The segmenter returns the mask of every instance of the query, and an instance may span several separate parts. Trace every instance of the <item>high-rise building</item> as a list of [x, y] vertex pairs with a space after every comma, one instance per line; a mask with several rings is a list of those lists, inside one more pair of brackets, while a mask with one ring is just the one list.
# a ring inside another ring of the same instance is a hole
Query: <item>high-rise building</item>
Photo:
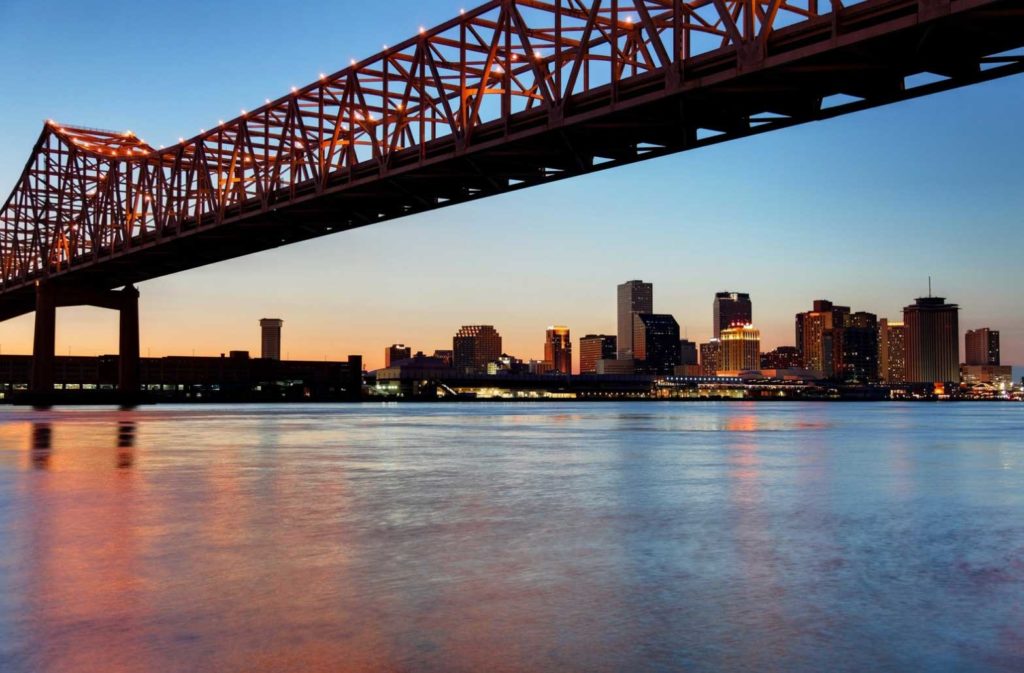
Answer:
[[672, 374], [675, 366], [680, 364], [679, 325], [673, 316], [667, 314], [637, 313], [634, 320], [633, 352], [639, 368], [648, 373], [659, 374]]
[[722, 329], [720, 339], [720, 369], [727, 371], [760, 370], [760, 331], [751, 325], [736, 325]]
[[802, 361], [798, 348], [791, 346], [780, 346], [773, 350], [762, 354], [761, 357], [761, 369], [792, 369], [804, 367]]
[[487, 372], [487, 364], [498, 360], [502, 353], [502, 338], [492, 325], [470, 325], [461, 327], [453, 339], [453, 366], [457, 369], [465, 372], [482, 373]]
[[814, 300], [811, 311], [796, 315], [796, 334], [799, 340], [797, 344], [805, 368], [825, 378], [831, 378], [839, 375], [844, 371], [842, 330], [846, 327], [850, 313], [850, 307], [838, 306], [827, 300]]
[[716, 293], [713, 304], [713, 326], [714, 338], [719, 339], [722, 330], [732, 326], [741, 325], [748, 325], [752, 323], [752, 305], [749, 294], [734, 292], [724, 291]]
[[1000, 365], [1000, 332], [986, 327], [973, 330], [967, 330], [965, 338], [965, 365]]
[[411, 347], [408, 347], [402, 344], [393, 344], [385, 349], [385, 367], [390, 367], [392, 363], [411, 358], [412, 354]]
[[262, 359], [280, 360], [281, 346], [281, 336], [283, 320], [279, 319], [269, 319], [265, 318], [260, 320], [261, 334], [261, 355]]
[[862, 383], [877, 381], [879, 377], [878, 352], [878, 323], [876, 314], [861, 311], [849, 315], [844, 326], [836, 331], [836, 337], [841, 339], [842, 355], [842, 369], [837, 371], [843, 380]]
[[698, 358], [698, 348], [696, 343], [683, 338], [680, 342], [680, 364], [685, 365], [697, 365], [699, 361]]
[[617, 355], [619, 359], [631, 359], [635, 358], [633, 341], [634, 327], [634, 315], [642, 313], [653, 314], [653, 285], [639, 280], [632, 280], [618, 286], [617, 291]]
[[572, 374], [572, 348], [569, 328], [564, 326], [551, 326], [547, 328], [544, 347], [545, 361], [550, 362], [554, 371], [559, 373]]
[[945, 303], [945, 298], [929, 296], [917, 299], [915, 304], [904, 307], [904, 322], [906, 326], [906, 380], [913, 383], [946, 382], [958, 382], [960, 377], [959, 366], [959, 352], [958, 305]]
[[905, 329], [904, 323], [881, 319], [879, 323], [878, 333], [879, 365], [879, 377], [883, 382], [893, 384], [906, 382], [906, 352]]
[[597, 362], [603, 359], [616, 359], [616, 335], [597, 335], [591, 334], [580, 338], [580, 374], [597, 373]]
[[720, 367], [721, 342], [717, 339], [713, 339], [706, 343], [700, 344], [700, 369], [703, 376], [715, 376]]

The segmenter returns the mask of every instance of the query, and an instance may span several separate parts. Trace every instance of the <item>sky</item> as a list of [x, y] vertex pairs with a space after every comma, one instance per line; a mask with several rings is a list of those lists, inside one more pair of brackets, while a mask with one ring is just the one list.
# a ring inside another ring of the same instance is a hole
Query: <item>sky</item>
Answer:
[[[284, 319], [282, 356], [333, 360], [360, 353], [370, 369], [382, 366], [385, 346], [400, 342], [426, 352], [451, 347], [451, 337], [462, 324], [493, 324], [504, 337], [504, 350], [524, 359], [542, 359], [544, 331], [551, 323], [570, 326], [574, 342], [587, 333], [614, 333], [616, 285], [632, 278], [654, 283], [654, 311], [674, 314], [687, 338], [701, 342], [711, 337], [713, 293], [722, 290], [750, 292], [764, 350], [793, 343], [793, 316], [820, 297], [898, 320], [903, 306], [926, 293], [929, 274], [936, 294], [960, 304], [960, 330], [985, 326], [1002, 331], [1003, 363], [1024, 364], [1024, 189], [1020, 188], [1024, 165], [1024, 77], [1018, 76], [375, 225], [141, 283], [142, 354], [214, 355], [240, 349], [259, 353], [259, 318]], [[455, 15], [462, 5], [447, 0], [383, 2], [121, 2], [0, 0], [0, 199], [12, 190], [45, 120], [134, 132], [153, 145], [170, 144], [316, 78]], [[58, 314], [57, 353], [92, 355], [117, 352], [117, 315], [101, 309], [65, 308]], [[32, 315], [0, 323], [0, 353], [31, 353]]]

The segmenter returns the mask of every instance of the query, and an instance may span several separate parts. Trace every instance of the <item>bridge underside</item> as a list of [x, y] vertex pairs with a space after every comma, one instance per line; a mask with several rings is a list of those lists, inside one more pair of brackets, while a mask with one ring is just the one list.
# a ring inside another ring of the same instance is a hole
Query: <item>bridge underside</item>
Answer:
[[[844, 14], [842, 25], [828, 15], [792, 31], [781, 31], [772, 38], [794, 44], [773, 44], [772, 55], [762, 60], [746, 60], [735, 52], [687, 60], [684, 72], [659, 70], [570, 98], [560, 111], [533, 109], [475, 129], [471, 147], [459, 147], [448, 137], [392, 155], [385, 169], [377, 162], [365, 162], [323, 187], [300, 188], [287, 203], [269, 207], [246, 203], [226, 213], [221, 222], [201, 221], [167, 236], [148, 234], [96, 261], [50, 274], [86, 288], [111, 289], [275, 247], [590, 172], [852, 112], [1022, 72], [1024, 61], [1020, 56], [993, 56], [1024, 46], [1024, 10], [1019, 2], [990, 2], [946, 16], [922, 17], [916, 2], [894, 2], [891, 16]], [[35, 278], [0, 291], [0, 320], [35, 310]], [[906, 78], [931, 72], [930, 81], [915, 87]], [[845, 97], [832, 106], [829, 98]]]

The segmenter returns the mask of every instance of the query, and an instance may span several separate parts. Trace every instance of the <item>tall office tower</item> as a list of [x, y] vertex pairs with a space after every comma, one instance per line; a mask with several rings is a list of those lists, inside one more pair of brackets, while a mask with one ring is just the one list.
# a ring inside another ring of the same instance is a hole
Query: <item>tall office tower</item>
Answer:
[[811, 311], [799, 314], [796, 318], [796, 335], [800, 340], [797, 344], [805, 368], [812, 371], [825, 378], [830, 378], [843, 371], [843, 346], [842, 331], [849, 320], [850, 308], [845, 306], [837, 306], [827, 300], [815, 300]]
[[1000, 365], [1000, 332], [986, 327], [967, 331], [965, 338], [965, 365]]
[[929, 296], [917, 299], [915, 304], [904, 307], [904, 321], [906, 328], [906, 381], [912, 383], [959, 382], [959, 352], [958, 305], [945, 303], [945, 298]]
[[616, 335], [597, 335], [591, 334], [580, 338], [580, 374], [597, 373], [597, 362], [603, 359], [616, 359]]
[[545, 361], [550, 362], [555, 373], [572, 374], [572, 348], [569, 328], [564, 326], [549, 326], [546, 331], [545, 343], [544, 345]]
[[720, 345], [720, 369], [729, 371], [755, 370], [760, 369], [760, 331], [749, 324], [741, 326], [736, 325], [721, 330]]
[[474, 373], [486, 373], [488, 363], [497, 361], [502, 353], [502, 339], [499, 333], [491, 325], [472, 325], [461, 327], [453, 338], [453, 366], [460, 371]]
[[864, 383], [879, 380], [878, 347], [878, 323], [876, 315], [868, 312], [857, 312], [848, 316], [845, 327], [836, 331], [841, 339], [842, 357], [842, 369], [837, 371], [844, 380]]
[[725, 291], [716, 293], [713, 304], [713, 326], [714, 338], [720, 338], [722, 330], [735, 325], [747, 325], [752, 323], [752, 305], [749, 294]]
[[265, 318], [260, 320], [261, 334], [261, 357], [265, 359], [280, 360], [281, 344], [281, 333], [283, 324], [283, 320], [279, 319], [267, 319]]
[[401, 344], [395, 344], [385, 348], [385, 367], [390, 367], [394, 361], [395, 362], [411, 358], [412, 354], [411, 348]]
[[905, 329], [904, 323], [881, 319], [879, 323], [878, 333], [879, 365], [879, 377], [883, 382], [892, 384], [905, 382], [906, 372]]
[[713, 339], [710, 341], [700, 345], [700, 368], [702, 376], [715, 376], [720, 367], [721, 342], [717, 339]]
[[672, 374], [675, 366], [680, 364], [679, 325], [673, 316], [666, 314], [640, 313], [634, 318], [633, 352], [639, 368], [648, 373], [659, 374]]
[[685, 365], [698, 365], [698, 348], [696, 343], [685, 339], [680, 340], [680, 364]]
[[617, 303], [617, 355], [618, 359], [634, 359], [633, 335], [634, 329], [633, 316], [640, 313], [653, 314], [653, 285], [639, 280], [632, 280], [618, 286]]

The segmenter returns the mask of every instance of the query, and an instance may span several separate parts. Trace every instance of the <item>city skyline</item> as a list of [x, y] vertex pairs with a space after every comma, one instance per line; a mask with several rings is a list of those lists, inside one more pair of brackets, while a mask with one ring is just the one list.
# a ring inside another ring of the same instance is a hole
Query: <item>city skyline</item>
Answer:
[[[290, 323], [282, 357], [337, 360], [361, 352], [371, 368], [383, 362], [382, 345], [407, 342], [425, 350], [444, 347], [457, 326], [472, 320], [499, 326], [509, 351], [541, 359], [538, 326], [567, 323], [576, 335], [616, 333], [603, 288], [638, 276], [659, 286], [656, 310], [676, 316], [684, 336], [699, 343], [710, 338], [707, 297], [736, 284], [736, 273], [758, 281], [743, 284], [756, 303], [763, 350], [791, 344], [792, 314], [805, 309], [809, 280], [818, 294], [898, 321], [905, 303], [925, 294], [926, 276], [944, 268], [934, 291], [959, 302], [964, 327], [988, 325], [1001, 331], [1003, 362], [1024, 363], [1024, 312], [1013, 290], [1024, 282], [1016, 254], [1024, 240], [1019, 224], [1024, 198], [1015, 184], [1013, 167], [1024, 146], [1010, 113], [1024, 105], [1024, 92], [1012, 78], [788, 130], [374, 226], [141, 284], [141, 352], [155, 355], [215, 354], [236, 348], [259, 351], [253, 316], [280, 315]], [[243, 33], [272, 29], [269, 11], [229, 17], [239, 35], [223, 35], [214, 25], [227, 8], [206, 8], [215, 15], [187, 37], [209, 43], [204, 57], [252, 76], [201, 79], [205, 60], [189, 56], [170, 62], [155, 55], [111, 63], [81, 58], [89, 42], [109, 36], [144, 54], [147, 37], [130, 29], [139, 19], [181, 26], [195, 6], [146, 7], [103, 20], [74, 5], [8, 4], [0, 12], [12, 35], [0, 48], [5, 62], [14, 63], [42, 47], [50, 56], [32, 72], [0, 70], [0, 85], [19, 93], [0, 114], [0, 191], [10, 191], [44, 119], [133, 130], [154, 143], [168, 143], [346, 63], [348, 59], [380, 49], [377, 39], [398, 38], [449, 17], [450, 7], [396, 1], [373, 16], [344, 17], [344, 7], [324, 7], [322, 25], [297, 24], [295, 37], [311, 45], [301, 53], [254, 53], [240, 48]], [[57, 353], [100, 354], [117, 350], [116, 318], [98, 309], [62, 309], [58, 325]], [[0, 346], [5, 354], [31, 351], [32, 316], [0, 323]], [[742, 246], [732, 250], [717, 232], [726, 229]], [[194, 93], [166, 105], [176, 85]], [[982, 245], [964, 246], [968, 234]], [[134, 95], [123, 96], [128, 81]]]

